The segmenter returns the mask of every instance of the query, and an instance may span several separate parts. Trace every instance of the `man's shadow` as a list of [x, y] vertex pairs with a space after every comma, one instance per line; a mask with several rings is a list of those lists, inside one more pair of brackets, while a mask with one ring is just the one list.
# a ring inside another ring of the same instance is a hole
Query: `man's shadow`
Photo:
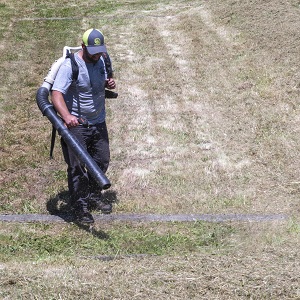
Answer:
[[[96, 230], [93, 226], [83, 224], [76, 221], [75, 215], [70, 204], [70, 199], [68, 191], [63, 191], [50, 198], [46, 205], [48, 212], [52, 215], [58, 216], [68, 223], [74, 223], [80, 228], [86, 231], [92, 233], [96, 237], [102, 239], [107, 239], [110, 237], [106, 233], [100, 230]], [[113, 203], [117, 203], [118, 201], [116, 192], [112, 190], [104, 191], [103, 196], [103, 200]]]

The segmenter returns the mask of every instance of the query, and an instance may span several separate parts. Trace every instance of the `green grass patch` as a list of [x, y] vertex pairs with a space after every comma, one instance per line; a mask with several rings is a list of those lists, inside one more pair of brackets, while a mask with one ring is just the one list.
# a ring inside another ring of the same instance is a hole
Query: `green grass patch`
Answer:
[[[23, 260], [42, 260], [52, 258], [81, 256], [114, 255], [146, 254], [159, 255], [182, 255], [194, 252], [203, 251], [214, 251], [226, 248], [228, 237], [235, 231], [231, 226], [216, 224], [210, 224], [199, 222], [194, 223], [186, 223], [156, 224], [149, 225], [145, 224], [140, 224], [136, 225], [132, 224], [118, 225], [110, 228], [106, 227], [105, 231], [97, 226], [90, 232], [87, 228], [81, 226], [80, 228], [73, 224], [60, 225], [40, 224], [28, 224], [10, 225], [2, 224], [0, 234], [0, 261]], [[9, 229], [14, 227], [14, 231]]]
[[4, 3], [0, 3], [0, 12], [1, 16], [0, 21], [0, 37], [2, 40], [6, 31], [7, 31], [6, 20], [10, 18], [12, 14], [12, 10], [5, 4]]

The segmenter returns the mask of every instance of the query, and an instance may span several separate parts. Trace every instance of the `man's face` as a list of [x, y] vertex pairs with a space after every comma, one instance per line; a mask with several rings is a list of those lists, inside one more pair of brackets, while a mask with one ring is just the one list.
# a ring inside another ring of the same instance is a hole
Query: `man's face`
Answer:
[[94, 55], [89, 54], [89, 52], [87, 50], [86, 46], [83, 46], [84, 59], [88, 61], [89, 62], [95, 63], [99, 60], [103, 53], [102, 52], [94, 54]]

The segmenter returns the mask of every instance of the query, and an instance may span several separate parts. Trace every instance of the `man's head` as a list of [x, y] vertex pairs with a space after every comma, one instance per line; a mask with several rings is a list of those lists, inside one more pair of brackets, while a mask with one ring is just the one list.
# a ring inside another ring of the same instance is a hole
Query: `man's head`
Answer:
[[84, 45], [87, 51], [90, 55], [93, 55], [105, 52], [107, 52], [106, 47], [104, 43], [104, 37], [102, 33], [97, 29], [92, 29], [94, 28], [87, 30], [83, 35], [82, 42], [83, 40], [83, 45]]

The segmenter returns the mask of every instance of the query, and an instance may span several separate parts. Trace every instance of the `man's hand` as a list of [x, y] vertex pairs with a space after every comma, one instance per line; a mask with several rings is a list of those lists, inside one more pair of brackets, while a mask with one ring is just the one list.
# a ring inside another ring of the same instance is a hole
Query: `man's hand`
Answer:
[[64, 119], [63, 119], [65, 123], [65, 124], [68, 128], [73, 127], [75, 127], [79, 125], [79, 123], [77, 117], [76, 117], [73, 115], [69, 114], [66, 118], [65, 116]]
[[106, 80], [106, 88], [110, 89], [114, 89], [116, 86], [116, 84], [113, 78], [110, 78]]

